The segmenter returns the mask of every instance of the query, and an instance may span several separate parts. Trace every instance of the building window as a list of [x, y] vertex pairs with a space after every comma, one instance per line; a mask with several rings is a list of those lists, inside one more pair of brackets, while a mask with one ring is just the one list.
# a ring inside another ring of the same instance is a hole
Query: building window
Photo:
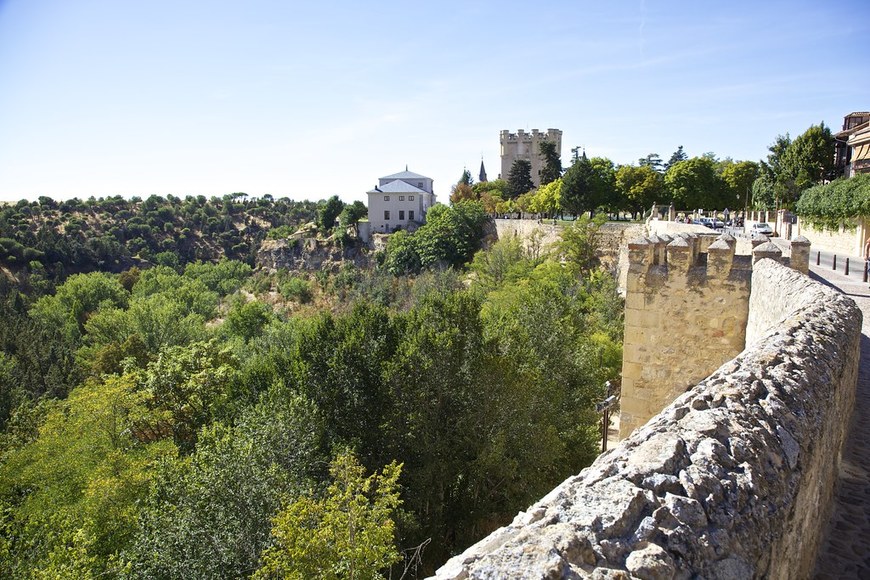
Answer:
[[389, 196], [384, 196], [384, 201], [389, 201], [390, 197], [389, 199]]
[[423, 184], [422, 182], [418, 182], [417, 186], [420, 190], [421, 189], [423, 188]]
[[405, 196], [399, 196], [399, 201], [403, 201], [405, 200]]
[[409, 217], [408, 219], [412, 221], [414, 220], [414, 212], [413, 210], [409, 210]]
[[389, 220], [390, 218], [390, 212], [389, 210], [385, 210], [384, 213], [384, 220]]
[[399, 220], [404, 220], [405, 218], [405, 214], [404, 210], [399, 210]]
[[414, 196], [409, 196], [409, 201], [414, 201]]

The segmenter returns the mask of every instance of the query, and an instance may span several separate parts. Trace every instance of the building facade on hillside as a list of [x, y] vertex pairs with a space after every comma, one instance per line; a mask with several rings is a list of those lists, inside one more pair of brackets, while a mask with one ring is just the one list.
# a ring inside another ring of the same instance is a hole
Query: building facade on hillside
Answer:
[[556, 151], [561, 157], [562, 130], [549, 128], [545, 133], [533, 128], [530, 134], [521, 129], [515, 134], [507, 130], [500, 131], [501, 161], [501, 171], [500, 178], [507, 179], [514, 162], [519, 159], [529, 160], [531, 164], [531, 178], [536, 188], [540, 183], [540, 171], [543, 166], [543, 159], [540, 153], [540, 142], [549, 141], [556, 143]]
[[435, 203], [435, 195], [433, 191], [433, 182], [431, 178], [408, 171], [407, 166], [405, 171], [379, 178], [379, 183], [375, 188], [367, 192], [368, 198], [368, 215], [372, 233], [388, 233], [401, 229], [407, 229], [424, 223], [427, 210]]
[[843, 129], [834, 135], [836, 140], [835, 159], [835, 165], [839, 173], [847, 177], [851, 177], [856, 174], [870, 172], [870, 112], [853, 112], [844, 117]]

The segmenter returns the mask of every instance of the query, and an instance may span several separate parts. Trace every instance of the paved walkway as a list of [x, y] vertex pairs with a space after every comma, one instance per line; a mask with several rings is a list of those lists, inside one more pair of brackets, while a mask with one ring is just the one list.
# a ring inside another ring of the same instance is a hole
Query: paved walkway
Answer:
[[816, 266], [817, 252], [812, 250], [810, 265], [811, 275], [817, 280], [832, 286], [854, 299], [863, 313], [863, 328], [861, 346], [861, 360], [855, 409], [843, 451], [833, 513], [820, 549], [814, 577], [819, 579], [870, 578], [870, 284], [863, 282], [863, 260], [854, 256], [850, 257], [850, 275], [844, 276], [845, 256], [838, 256], [837, 270], [833, 269], [833, 255], [821, 252], [820, 264]]

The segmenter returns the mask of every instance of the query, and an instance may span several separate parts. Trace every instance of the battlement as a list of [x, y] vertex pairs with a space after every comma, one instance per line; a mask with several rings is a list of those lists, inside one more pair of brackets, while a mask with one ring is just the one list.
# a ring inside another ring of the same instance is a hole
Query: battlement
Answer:
[[628, 243], [628, 269], [626, 279], [625, 329], [620, 420], [620, 437], [626, 437], [636, 428], [644, 424], [688, 388], [744, 349], [748, 315], [753, 265], [766, 258], [807, 274], [809, 266], [810, 242], [801, 236], [792, 241], [785, 257], [781, 247], [766, 238], [754, 239], [752, 255], [736, 255], [736, 239], [730, 235], [680, 233], [673, 236], [662, 234], [636, 239]]
[[514, 133], [504, 129], [500, 133], [501, 157], [501, 178], [507, 178], [515, 160], [521, 159], [529, 161], [531, 165], [531, 178], [535, 185], [539, 185], [539, 173], [543, 165], [543, 161], [540, 152], [540, 143], [545, 142], [551, 142], [555, 144], [557, 153], [561, 154], [561, 148], [562, 130], [550, 128], [545, 132], [533, 128], [530, 134], [521, 129]]

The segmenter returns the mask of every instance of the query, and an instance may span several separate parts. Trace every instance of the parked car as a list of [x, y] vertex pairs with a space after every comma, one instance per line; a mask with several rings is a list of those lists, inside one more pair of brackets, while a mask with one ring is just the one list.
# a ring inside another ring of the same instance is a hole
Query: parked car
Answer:
[[718, 230], [722, 230], [724, 227], [724, 223], [720, 220], [716, 218], [702, 217], [695, 222], [702, 225], [703, 225], [711, 229]]
[[769, 224], [764, 222], [759, 222], [752, 225], [750, 233], [752, 238], [756, 238], [761, 235], [771, 236], [775, 233]]

